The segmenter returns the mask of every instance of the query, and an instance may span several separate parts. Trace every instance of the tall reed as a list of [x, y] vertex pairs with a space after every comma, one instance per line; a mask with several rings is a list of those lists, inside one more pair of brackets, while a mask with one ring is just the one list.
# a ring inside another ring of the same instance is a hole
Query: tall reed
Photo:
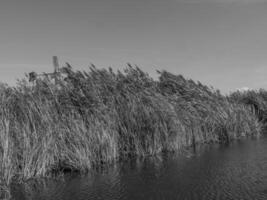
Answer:
[[143, 156], [156, 154], [165, 151], [176, 151], [189, 146], [194, 146], [199, 143], [222, 142], [229, 142], [234, 139], [244, 136], [259, 136], [262, 124], [246, 105], [235, 98], [223, 96], [220, 92], [210, 88], [198, 82], [186, 79], [180, 75], [174, 75], [165, 71], [160, 72], [159, 80], [155, 80], [150, 77], [139, 68], [130, 65], [123, 71], [115, 72], [111, 69], [98, 69], [93, 66], [87, 71], [74, 71], [68, 63], [64, 70], [64, 77], [56, 86], [50, 78], [38, 79], [33, 85], [24, 80], [20, 81], [15, 88], [4, 85], [0, 88], [0, 177], [2, 187], [8, 187], [13, 180], [21, 181], [34, 177], [48, 176], [56, 172], [62, 172], [66, 170], [77, 171], [84, 173], [105, 163], [110, 163], [119, 159], [124, 159], [130, 156]]

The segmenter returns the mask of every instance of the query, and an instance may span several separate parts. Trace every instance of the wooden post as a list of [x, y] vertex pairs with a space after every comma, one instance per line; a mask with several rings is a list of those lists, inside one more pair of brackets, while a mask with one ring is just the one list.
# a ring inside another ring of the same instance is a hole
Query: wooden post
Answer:
[[59, 76], [58, 78], [59, 74], [59, 66], [58, 57], [57, 56], [53, 56], [54, 73], [55, 83], [56, 84], [57, 84], [59, 80]]

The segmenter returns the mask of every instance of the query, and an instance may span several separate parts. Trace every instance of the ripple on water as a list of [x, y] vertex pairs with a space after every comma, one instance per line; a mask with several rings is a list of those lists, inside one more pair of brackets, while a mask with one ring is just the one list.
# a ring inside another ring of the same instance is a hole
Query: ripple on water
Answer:
[[51, 180], [40, 183], [30, 183], [20, 187], [16, 187], [12, 193], [15, 200], [27, 199], [64, 200], [104, 199], [111, 200], [120, 199], [139, 200], [143, 199], [147, 200], [151, 199], [155, 200], [160, 199], [188, 199], [192, 200], [237, 199], [248, 200], [255, 199], [259, 200], [263, 199], [267, 199], [267, 139], [263, 138], [258, 140], [251, 140], [239, 141], [227, 146], [213, 145], [202, 148], [195, 154], [189, 157], [173, 154], [167, 154], [157, 157], [140, 160], [131, 160], [109, 169], [101, 173], [92, 173], [85, 177], [75, 176], [66, 178], [64, 182]]

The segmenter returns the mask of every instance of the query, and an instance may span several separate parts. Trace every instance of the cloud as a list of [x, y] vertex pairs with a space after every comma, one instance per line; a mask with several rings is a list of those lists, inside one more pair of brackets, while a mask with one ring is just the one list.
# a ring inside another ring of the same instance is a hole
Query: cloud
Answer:
[[244, 87], [236, 89], [241, 92], [244, 92], [250, 90], [250, 88], [248, 87]]

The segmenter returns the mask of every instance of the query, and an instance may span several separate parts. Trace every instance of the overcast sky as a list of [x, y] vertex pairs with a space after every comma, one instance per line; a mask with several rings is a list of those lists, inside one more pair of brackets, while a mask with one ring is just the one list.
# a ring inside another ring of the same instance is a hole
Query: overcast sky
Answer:
[[261, 87], [267, 89], [267, 0], [118, 0], [0, 0], [0, 81], [14, 84], [16, 79], [23, 77], [24, 73], [32, 71], [41, 72], [47, 72], [52, 71], [52, 56], [57, 55], [61, 64], [67, 61], [76, 69], [86, 69], [91, 62], [100, 68], [112, 66], [116, 69], [121, 68], [128, 62], [139, 65], [142, 69], [155, 77], [155, 69], [162, 69], [197, 80], [226, 92], [242, 87], [257, 88]]

